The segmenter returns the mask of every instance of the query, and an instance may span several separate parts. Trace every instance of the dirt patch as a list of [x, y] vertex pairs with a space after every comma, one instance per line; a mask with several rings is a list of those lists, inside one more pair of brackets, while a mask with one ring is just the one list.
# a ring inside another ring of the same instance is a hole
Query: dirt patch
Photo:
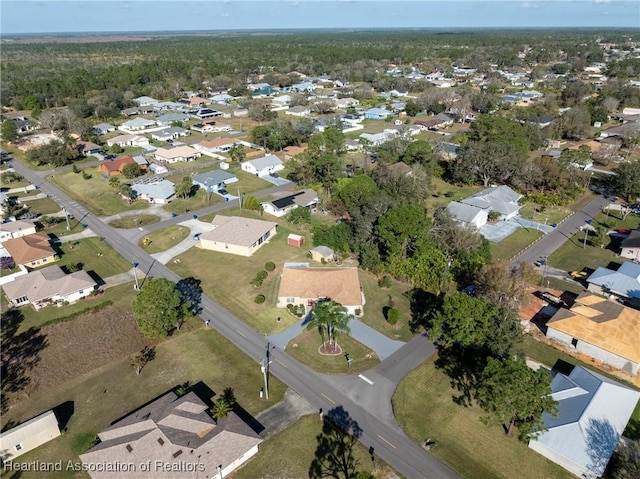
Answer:
[[[109, 306], [94, 313], [89, 313], [73, 320], [44, 327], [39, 330], [38, 335], [44, 338], [44, 347], [36, 353], [37, 359], [30, 368], [23, 373], [22, 381], [23, 387], [4, 398], [9, 407], [20, 399], [25, 399], [50, 387], [67, 381], [139, 351], [145, 346], [153, 344], [141, 336], [137, 329], [133, 315], [130, 310], [116, 306]], [[12, 358], [19, 362], [22, 358]]]

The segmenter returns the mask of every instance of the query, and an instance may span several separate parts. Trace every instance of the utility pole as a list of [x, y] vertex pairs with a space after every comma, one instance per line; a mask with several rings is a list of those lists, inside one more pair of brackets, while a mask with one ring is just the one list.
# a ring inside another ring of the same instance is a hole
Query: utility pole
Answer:
[[264, 388], [265, 396], [266, 400], [269, 400], [268, 383], [269, 366], [272, 362], [269, 360], [270, 352], [270, 343], [267, 343], [266, 353], [266, 357], [260, 362], [261, 367], [261, 371], [263, 375], [264, 381]]
[[592, 220], [586, 220], [585, 232], [585, 236], [583, 245], [583, 249], [587, 248], [586, 247], [586, 243], [589, 230], [589, 226], [591, 225]]
[[135, 290], [139, 290], [139, 287], [137, 275], [137, 270], [138, 264], [137, 262], [133, 262], [132, 264], [133, 268], [135, 283], [134, 288]]
[[67, 212], [66, 207], [63, 208], [63, 209], [65, 216], [67, 227], [66, 226], [67, 231], [70, 231], [71, 229], [69, 220], [69, 216]]

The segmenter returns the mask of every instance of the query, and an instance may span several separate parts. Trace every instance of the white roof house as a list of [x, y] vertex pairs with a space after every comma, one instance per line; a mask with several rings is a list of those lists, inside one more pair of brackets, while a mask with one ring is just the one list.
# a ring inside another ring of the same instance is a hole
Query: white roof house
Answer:
[[156, 122], [154, 121], [139, 117], [125, 122], [120, 125], [119, 129], [123, 131], [128, 132], [140, 131], [152, 128], [156, 126]]
[[453, 201], [447, 206], [447, 210], [456, 221], [465, 224], [469, 224], [479, 228], [485, 225], [488, 220], [488, 212], [486, 209], [482, 209], [462, 203]]
[[241, 168], [242, 170], [257, 176], [266, 176], [270, 174], [284, 169], [284, 164], [276, 155], [267, 155], [266, 156], [252, 160], [246, 161], [241, 163]]
[[601, 294], [613, 294], [627, 298], [640, 298], [640, 265], [635, 263], [625, 261], [617, 271], [612, 270], [602, 267], [598, 267], [587, 279], [589, 291], [595, 292]]
[[142, 96], [137, 98], [133, 99], [134, 104], [135, 103], [139, 106], [143, 106], [154, 105], [158, 103], [158, 100], [155, 99], [147, 96]]
[[94, 125], [92, 128], [96, 134], [101, 135], [105, 134], [109, 132], [112, 132], [116, 130], [116, 128], [114, 125], [107, 123], [99, 123], [101, 124]]
[[501, 214], [504, 220], [512, 218], [517, 215], [521, 207], [518, 202], [523, 196], [505, 185], [488, 188], [462, 200], [461, 203], [489, 211], [495, 211]]
[[580, 366], [575, 366], [568, 376], [557, 371], [552, 381], [552, 397], [559, 402], [557, 418], [544, 413], [543, 418], [545, 431], [530, 440], [529, 447], [576, 475], [585, 478], [594, 478], [602, 475], [640, 397], [640, 392], [632, 390], [616, 382]]
[[34, 234], [36, 233], [36, 227], [34, 223], [30, 221], [24, 220], [18, 220], [16, 221], [8, 222], [0, 224], [0, 243], [6, 240]]
[[130, 134], [120, 135], [107, 140], [107, 145], [112, 146], [116, 144], [122, 147], [131, 146], [135, 146], [140, 147], [149, 145], [149, 139], [140, 135]]
[[145, 200], [153, 204], [167, 204], [174, 198], [175, 192], [175, 184], [168, 180], [158, 177], [151, 177], [134, 184], [130, 187], [138, 198]]

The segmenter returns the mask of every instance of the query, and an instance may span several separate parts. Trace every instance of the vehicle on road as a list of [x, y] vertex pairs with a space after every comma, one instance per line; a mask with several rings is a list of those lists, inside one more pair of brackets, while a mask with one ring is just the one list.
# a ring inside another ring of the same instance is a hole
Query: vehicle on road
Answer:
[[582, 279], [586, 278], [588, 274], [587, 273], [586, 271], [573, 271], [569, 273], [570, 276], [575, 279]]

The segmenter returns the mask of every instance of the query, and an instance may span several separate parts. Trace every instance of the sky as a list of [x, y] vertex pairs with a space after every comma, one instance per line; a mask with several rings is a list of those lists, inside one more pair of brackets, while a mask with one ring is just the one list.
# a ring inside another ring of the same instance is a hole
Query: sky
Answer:
[[475, 0], [200, 0], [176, 1], [172, 0], [1, 0], [0, 5], [0, 35], [34, 33], [129, 32], [298, 29], [323, 28], [358, 29], [401, 28], [494, 28], [563, 27], [640, 28], [640, 0], [553, 0], [541, 1], [503, 0], [499, 1]]

